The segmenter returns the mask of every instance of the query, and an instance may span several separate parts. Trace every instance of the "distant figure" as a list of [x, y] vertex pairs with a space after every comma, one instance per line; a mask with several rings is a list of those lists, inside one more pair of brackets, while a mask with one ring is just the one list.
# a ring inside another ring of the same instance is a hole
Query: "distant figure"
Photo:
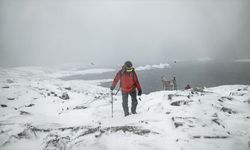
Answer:
[[165, 87], [166, 82], [165, 84], [166, 81], [166, 78], [163, 76], [161, 77], [163, 90], [166, 90]]
[[141, 86], [138, 79], [137, 75], [131, 61], [126, 61], [122, 68], [116, 75], [111, 87], [110, 86], [111, 91], [113, 91], [115, 87], [119, 80], [120, 80], [120, 85], [122, 92], [122, 100], [123, 100], [122, 104], [124, 112], [124, 115], [127, 116], [129, 115], [128, 104], [128, 95], [130, 95], [132, 100], [132, 104], [131, 111], [132, 114], [136, 114], [137, 100], [136, 91], [136, 87], [138, 91], [138, 96], [141, 96], [142, 92]]
[[191, 87], [188, 83], [187, 86], [186, 85], [185, 90], [191, 89]]
[[167, 80], [166, 77], [162, 77], [163, 89], [164, 90], [173, 90], [173, 82], [171, 80]]
[[173, 84], [174, 90], [178, 90], [177, 89], [176, 77], [173, 77]]

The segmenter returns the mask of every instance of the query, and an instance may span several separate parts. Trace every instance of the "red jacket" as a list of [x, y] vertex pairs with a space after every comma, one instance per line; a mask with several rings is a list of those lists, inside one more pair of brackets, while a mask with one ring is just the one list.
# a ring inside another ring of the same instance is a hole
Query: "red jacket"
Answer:
[[136, 87], [140, 93], [142, 91], [141, 86], [139, 82], [138, 78], [135, 72], [136, 71], [128, 72], [124, 72], [123, 74], [121, 69], [116, 75], [114, 81], [113, 79], [112, 88], [113, 86], [114, 88], [120, 79], [120, 84], [122, 91], [122, 93], [130, 93], [134, 91], [135, 89]]

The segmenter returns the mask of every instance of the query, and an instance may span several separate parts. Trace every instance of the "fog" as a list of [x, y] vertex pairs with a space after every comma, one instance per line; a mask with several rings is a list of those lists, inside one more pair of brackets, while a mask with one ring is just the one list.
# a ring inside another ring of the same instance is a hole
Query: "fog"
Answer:
[[85, 63], [92, 62], [102, 64], [122, 63], [126, 60], [131, 60], [138, 63], [145, 62], [166, 62], [174, 60], [196, 60], [202, 58], [210, 58], [216, 60], [221, 60], [250, 59], [250, 0], [137, 0], [90, 0], [92, 1], [71, 0], [0, 0], [0, 66], [7, 66], [36, 65], [51, 65], [49, 64], [80, 62]]

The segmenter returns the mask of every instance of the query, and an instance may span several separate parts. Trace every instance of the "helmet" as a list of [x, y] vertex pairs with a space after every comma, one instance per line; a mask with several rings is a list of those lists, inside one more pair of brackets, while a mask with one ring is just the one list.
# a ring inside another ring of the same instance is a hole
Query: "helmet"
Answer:
[[124, 63], [125, 67], [130, 68], [133, 66], [132, 62], [131, 61], [127, 61]]

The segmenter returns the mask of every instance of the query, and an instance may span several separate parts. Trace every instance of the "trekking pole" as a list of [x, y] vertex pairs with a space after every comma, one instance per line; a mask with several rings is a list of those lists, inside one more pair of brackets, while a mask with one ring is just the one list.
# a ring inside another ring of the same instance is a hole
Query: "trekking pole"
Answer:
[[111, 109], [112, 119], [113, 117], [113, 96], [114, 94], [112, 90], [111, 93]]
[[112, 119], [113, 117], [113, 95], [117, 95], [120, 89], [120, 86], [116, 93], [113, 93], [112, 89], [111, 92], [111, 109]]
[[120, 86], [119, 88], [115, 94], [113, 95], [117, 95], [120, 90]]

